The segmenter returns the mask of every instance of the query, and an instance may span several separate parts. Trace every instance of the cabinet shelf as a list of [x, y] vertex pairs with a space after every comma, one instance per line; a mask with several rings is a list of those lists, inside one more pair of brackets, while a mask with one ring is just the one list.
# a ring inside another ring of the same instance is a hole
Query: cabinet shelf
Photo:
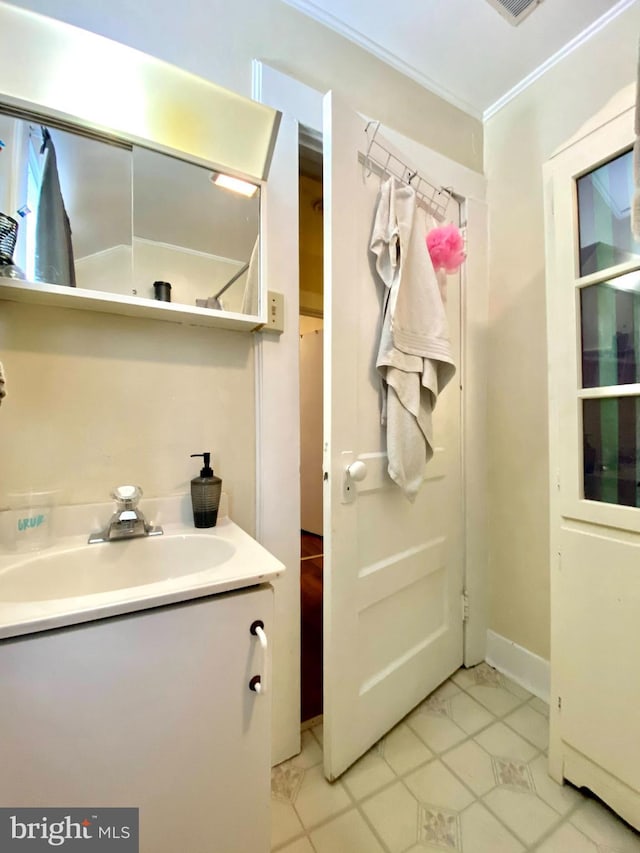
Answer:
[[146, 298], [51, 284], [22, 281], [11, 279], [0, 279], [0, 300], [19, 302], [107, 313], [125, 316], [145, 318], [187, 325], [214, 327], [230, 330], [253, 332], [262, 328], [264, 324], [259, 317], [172, 303], [154, 301]]

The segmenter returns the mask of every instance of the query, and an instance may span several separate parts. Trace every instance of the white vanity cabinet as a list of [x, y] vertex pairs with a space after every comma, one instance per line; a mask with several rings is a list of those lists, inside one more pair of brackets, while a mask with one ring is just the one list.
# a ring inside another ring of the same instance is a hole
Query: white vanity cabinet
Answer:
[[140, 853], [267, 853], [270, 845], [270, 694], [253, 693], [248, 686], [253, 676], [266, 677], [265, 651], [250, 629], [255, 620], [262, 621], [268, 636], [272, 617], [272, 587], [264, 585], [0, 642], [0, 806], [136, 807], [140, 809]]

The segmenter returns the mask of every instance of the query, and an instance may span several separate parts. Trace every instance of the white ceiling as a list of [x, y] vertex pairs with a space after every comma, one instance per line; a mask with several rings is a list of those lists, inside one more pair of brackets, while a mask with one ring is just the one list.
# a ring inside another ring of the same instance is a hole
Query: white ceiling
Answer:
[[484, 0], [397, 0], [393, 3], [384, 0], [283, 0], [288, 4], [319, 21], [370, 51], [391, 65], [470, 114], [485, 118], [498, 108], [503, 98], [526, 81], [529, 76], [538, 74], [558, 54], [563, 55], [637, 0], [545, 0], [515, 28]]

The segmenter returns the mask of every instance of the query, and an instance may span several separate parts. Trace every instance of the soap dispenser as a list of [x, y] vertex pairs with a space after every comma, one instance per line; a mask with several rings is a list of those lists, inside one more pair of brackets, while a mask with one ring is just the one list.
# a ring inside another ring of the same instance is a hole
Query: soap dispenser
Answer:
[[191, 479], [191, 494], [194, 522], [195, 528], [210, 528], [216, 525], [222, 485], [222, 480], [215, 475], [210, 465], [210, 452], [191, 454], [192, 457], [203, 457], [204, 463], [199, 476]]

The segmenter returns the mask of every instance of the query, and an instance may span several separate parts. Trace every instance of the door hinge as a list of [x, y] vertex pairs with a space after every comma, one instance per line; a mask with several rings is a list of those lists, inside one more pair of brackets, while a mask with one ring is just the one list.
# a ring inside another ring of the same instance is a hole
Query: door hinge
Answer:
[[558, 710], [561, 710], [562, 708], [562, 697], [558, 696], [557, 704]]
[[468, 593], [465, 589], [461, 594], [462, 619], [463, 623], [467, 622], [469, 618], [470, 609], [470, 605]]

